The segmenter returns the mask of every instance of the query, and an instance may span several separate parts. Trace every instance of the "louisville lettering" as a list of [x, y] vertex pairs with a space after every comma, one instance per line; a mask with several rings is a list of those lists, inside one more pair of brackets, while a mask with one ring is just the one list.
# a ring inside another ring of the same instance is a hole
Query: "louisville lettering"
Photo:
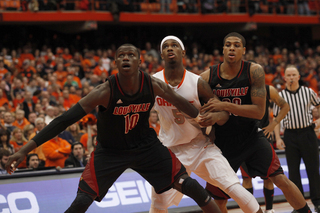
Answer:
[[144, 112], [148, 111], [150, 107], [150, 103], [144, 103], [142, 104], [132, 104], [128, 106], [124, 106], [116, 107], [115, 106], [113, 114], [116, 115], [125, 115], [129, 113], [133, 113]]
[[221, 89], [214, 89], [213, 92], [215, 94], [219, 97], [230, 97], [243, 96], [247, 95], [249, 87], [240, 87], [242, 88], [237, 88]]

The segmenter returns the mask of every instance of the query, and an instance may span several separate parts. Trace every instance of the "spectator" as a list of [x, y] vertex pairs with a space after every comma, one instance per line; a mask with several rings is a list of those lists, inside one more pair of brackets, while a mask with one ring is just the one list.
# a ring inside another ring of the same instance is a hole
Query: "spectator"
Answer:
[[34, 112], [35, 104], [32, 98], [32, 93], [30, 91], [26, 91], [25, 93], [24, 100], [20, 106], [20, 107], [25, 113], [25, 117], [28, 118], [30, 113], [33, 112]]
[[23, 62], [22, 67], [22, 71], [20, 73], [21, 75], [26, 77], [30, 80], [32, 77], [33, 79], [34, 74], [38, 73], [37, 72], [35, 68], [35, 67], [32, 66], [30, 61], [29, 59], [25, 59]]
[[50, 105], [46, 108], [45, 113], [46, 113], [45, 120], [46, 125], [47, 125], [55, 118], [54, 113], [54, 107]]
[[14, 118], [11, 112], [6, 112], [4, 115], [4, 126], [10, 133], [17, 127], [11, 124], [14, 122]]
[[31, 135], [35, 132], [35, 128], [33, 124], [27, 124], [29, 125], [25, 125], [23, 129], [23, 134], [28, 141], [30, 139], [30, 135]]
[[9, 104], [9, 100], [5, 97], [4, 97], [3, 93], [4, 94], [2, 89], [0, 87], [0, 106], [2, 106], [6, 103], [7, 104]]
[[64, 87], [63, 86], [64, 81], [65, 81], [68, 74], [68, 72], [64, 70], [64, 66], [63, 63], [58, 63], [57, 66], [56, 71], [54, 73], [57, 77], [57, 82], [59, 86], [60, 84], [60, 88]]
[[4, 75], [9, 72], [4, 66], [4, 62], [3, 58], [0, 58], [0, 79], [3, 79]]
[[[11, 135], [10, 143], [13, 147], [15, 152], [19, 151], [23, 145], [27, 144], [28, 140], [24, 137], [23, 132], [20, 128], [15, 128], [12, 132], [12, 137]], [[19, 166], [18, 168], [25, 168], [26, 166], [26, 158]]]
[[28, 169], [30, 169], [35, 170], [39, 168], [40, 163], [39, 163], [40, 161], [38, 155], [34, 153], [30, 154], [27, 155], [26, 164]]
[[53, 166], [57, 168], [58, 167], [64, 168], [64, 163], [67, 158], [68, 158], [71, 151], [71, 145], [65, 140], [57, 136], [42, 145], [42, 150], [45, 155], [46, 159], [45, 167], [51, 167]]
[[8, 174], [6, 170], [5, 169], [5, 165], [7, 162], [9, 158], [10, 154], [11, 153], [7, 150], [2, 148], [0, 148], [0, 174]]
[[[104, 60], [100, 59], [99, 58], [98, 65], [94, 68], [93, 73], [99, 76], [101, 76], [102, 73], [105, 73], [107, 78], [108, 75], [109, 77], [109, 70], [106, 69], [103, 65], [103, 61]], [[111, 66], [110, 67], [111, 69]]]
[[15, 114], [15, 118], [16, 118], [14, 122], [13, 121], [12, 125], [17, 127], [21, 129], [22, 131], [26, 125], [30, 124], [30, 123], [25, 117], [25, 112], [23, 110], [19, 109], [17, 109]]
[[30, 123], [31, 124], [35, 126], [35, 121], [37, 117], [36, 113], [35, 112], [31, 112], [30, 114], [29, 112], [28, 119], [28, 120]]
[[[32, 139], [35, 135], [39, 133], [46, 125], [43, 118], [39, 117], [40, 118], [35, 119], [35, 123], [36, 131], [29, 136], [28, 140]], [[34, 153], [37, 154], [40, 160], [39, 163], [42, 168], [45, 164], [46, 158], [42, 150], [42, 146], [43, 145], [39, 146], [30, 152], [30, 153]]]
[[[85, 126], [86, 130], [87, 128], [87, 132], [81, 136], [80, 141], [83, 145], [85, 149], [86, 153], [88, 151], [87, 144], [87, 143], [89, 139], [89, 135], [91, 135], [91, 138], [95, 136], [96, 134], [97, 136], [97, 127], [96, 123], [89, 123], [85, 124]], [[93, 141], [92, 138], [91, 141]]]
[[159, 135], [160, 127], [160, 125], [158, 117], [158, 113], [155, 111], [150, 111], [149, 121], [149, 125], [151, 129], [152, 128], [156, 131], [157, 135]]
[[31, 93], [32, 94], [36, 91], [38, 90], [37, 82], [36, 79], [32, 78], [30, 80], [29, 78], [28, 86], [27, 84], [25, 88], [26, 90], [26, 91]]
[[54, 95], [50, 94], [48, 90], [46, 91], [41, 91], [41, 93], [40, 100], [44, 99], [44, 98], [48, 100], [49, 105], [54, 106], [57, 104], [57, 100], [56, 100], [55, 96], [52, 96]]
[[0, 129], [0, 149], [5, 149], [9, 151], [11, 156], [14, 152], [14, 149], [12, 145], [9, 143], [10, 139], [10, 132], [4, 129]]
[[65, 167], [85, 167], [87, 163], [87, 156], [85, 156], [85, 151], [82, 143], [78, 142], [76, 142], [71, 145], [71, 151], [72, 149], [70, 156], [65, 161]]
[[14, 89], [11, 89], [11, 95], [13, 99], [17, 96], [18, 93], [22, 95], [23, 97], [25, 90], [23, 87], [23, 84], [21, 80], [22, 79], [17, 79], [19, 78], [15, 79], [14, 83], [12, 83], [12, 88]]
[[75, 123], [71, 125], [67, 128], [67, 131], [69, 131], [73, 137], [75, 141], [80, 141], [80, 139], [84, 133], [82, 131], [81, 133], [80, 127], [78, 123]]
[[71, 144], [72, 144], [76, 141], [75, 140], [72, 135], [69, 131], [61, 131], [63, 132], [59, 133], [58, 137], [63, 139], [70, 143]]

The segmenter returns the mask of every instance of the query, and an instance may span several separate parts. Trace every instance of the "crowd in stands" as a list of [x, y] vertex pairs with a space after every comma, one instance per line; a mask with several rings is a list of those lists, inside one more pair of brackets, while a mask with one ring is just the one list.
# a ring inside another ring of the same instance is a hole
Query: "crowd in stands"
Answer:
[[[17, 151], [56, 117], [70, 108], [95, 87], [104, 81], [110, 75], [115, 75], [118, 71], [114, 63], [115, 49], [114, 45], [106, 49], [84, 49], [80, 51], [70, 52], [69, 47], [57, 47], [53, 50], [44, 44], [41, 49], [34, 49], [33, 45], [29, 44], [17, 49], [2, 48], [0, 55], [0, 149], [7, 151], [2, 155], [9, 154], [10, 155]], [[301, 73], [301, 84], [309, 86], [318, 94], [320, 87], [320, 45], [312, 47], [295, 42], [291, 48], [279, 47], [268, 48], [261, 44], [249, 46], [243, 58], [245, 60], [253, 60], [262, 65], [265, 71], [265, 80], [266, 84], [275, 86], [280, 92], [284, 87], [284, 70], [287, 65], [296, 65]], [[96, 123], [97, 108], [77, 123], [70, 126], [56, 137], [31, 152], [32, 156], [37, 156], [40, 167], [55, 167], [64, 168], [66, 159], [71, 161], [75, 158], [69, 159], [73, 148], [82, 149], [84, 156], [75, 155], [86, 162], [84, 157], [91, 153], [96, 143], [95, 136], [97, 132]], [[194, 43], [185, 43], [187, 54], [183, 61], [185, 68], [199, 75], [210, 66], [223, 62], [221, 49], [213, 49], [212, 54], [205, 53]], [[146, 42], [145, 47], [141, 49], [141, 64], [140, 69], [150, 74], [156, 73], [164, 68], [158, 47], [150, 42]], [[156, 115], [151, 112], [150, 127], [155, 127], [159, 131]], [[25, 169], [29, 163], [27, 159], [18, 166]], [[81, 147], [72, 145], [80, 142]]]
[[31, 11], [35, 12], [40, 11], [69, 10], [80, 10], [84, 11], [91, 10], [109, 11], [113, 13], [118, 13], [122, 11], [129, 12], [146, 12], [169, 13], [201, 13], [205, 14], [212, 13], [248, 13], [252, 15], [256, 13], [267, 13], [290, 14], [295, 14], [295, 13], [307, 15], [315, 14], [320, 5], [314, 0], [297, 0], [297, 3], [293, 0], [174, 0], [119, 0], [115, 1], [109, 0], [0, 0], [0, 8], [4, 10], [17, 11]]

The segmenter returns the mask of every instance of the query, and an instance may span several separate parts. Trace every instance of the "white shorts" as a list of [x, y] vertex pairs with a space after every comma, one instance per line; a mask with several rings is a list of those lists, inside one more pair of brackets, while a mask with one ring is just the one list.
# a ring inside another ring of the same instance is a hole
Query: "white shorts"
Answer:
[[[186, 168], [189, 175], [192, 171], [207, 182], [224, 190], [234, 184], [239, 183], [240, 185], [239, 179], [218, 147], [210, 142], [208, 138], [204, 137], [199, 137], [193, 140], [189, 143], [172, 147], [168, 147], [176, 156]], [[154, 190], [152, 190], [152, 204], [158, 209], [162, 210], [174, 205], [178, 206], [183, 196], [183, 194], [174, 189], [172, 189], [160, 194], [156, 194]]]

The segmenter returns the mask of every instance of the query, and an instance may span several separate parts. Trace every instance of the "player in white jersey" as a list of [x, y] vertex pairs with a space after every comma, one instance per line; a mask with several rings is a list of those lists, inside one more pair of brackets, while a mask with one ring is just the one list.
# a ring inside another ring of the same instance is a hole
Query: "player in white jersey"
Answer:
[[[161, 98], [157, 96], [154, 108], [159, 114], [160, 126], [159, 140], [172, 151], [186, 168], [189, 174], [193, 172], [206, 181], [220, 188], [232, 198], [236, 201], [242, 210], [247, 213], [263, 212], [253, 195], [240, 185], [239, 180], [237, 176], [217, 146], [210, 140], [208, 136], [204, 135], [199, 124], [195, 121], [187, 118], [175, 107]], [[199, 96], [204, 103], [214, 96], [208, 84], [200, 77], [184, 69], [182, 62], [185, 52], [183, 44], [180, 39], [174, 36], [167, 36], [162, 41], [160, 46], [161, 50], [161, 56], [165, 63], [165, 69], [153, 75], [166, 83], [174, 90], [198, 108], [201, 106]], [[184, 195], [174, 189], [161, 194], [156, 194], [152, 189], [152, 203], [149, 213], [166, 213], [168, 207], [174, 205], [178, 205]], [[215, 113], [209, 113], [199, 116], [202, 125], [216, 123], [222, 126], [228, 119], [228, 114], [225, 112], [217, 112]]]

